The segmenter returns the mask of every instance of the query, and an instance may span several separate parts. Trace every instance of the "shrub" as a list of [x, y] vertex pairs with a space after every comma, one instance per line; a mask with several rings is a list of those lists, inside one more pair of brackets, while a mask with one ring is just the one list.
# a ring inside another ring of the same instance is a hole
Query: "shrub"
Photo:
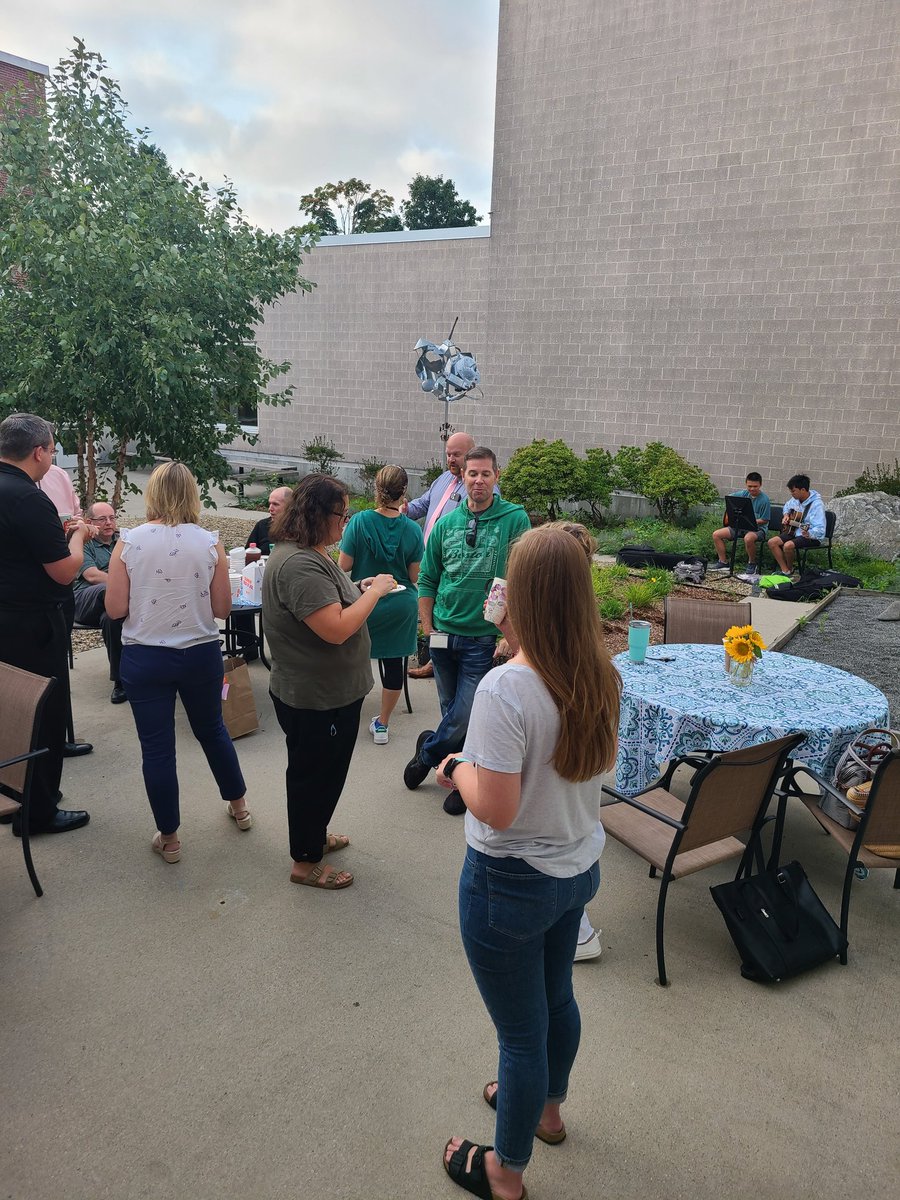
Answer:
[[332, 474], [336, 464], [344, 458], [343, 454], [337, 450], [333, 442], [322, 437], [317, 437], [302, 447], [303, 457], [312, 464], [316, 471], [323, 474]]
[[641, 451], [634, 447], [622, 447], [615, 456], [614, 465], [623, 484], [653, 502], [662, 520], [672, 521], [677, 517], [685, 518], [693, 505], [713, 503], [718, 497], [718, 492], [708, 475], [700, 468], [688, 462], [673, 449], [659, 442], [651, 442]]
[[646, 581], [641, 581], [630, 584], [625, 588], [624, 597], [626, 602], [636, 610], [652, 606], [657, 598], [654, 593], [653, 585]]
[[504, 498], [523, 505], [526, 509], [541, 512], [551, 521], [559, 518], [562, 501], [573, 498], [581, 489], [583, 481], [583, 464], [569, 447], [559, 438], [551, 443], [539, 438], [527, 446], [520, 447], [515, 451], [503, 472], [502, 487]]
[[599, 447], [588, 449], [581, 465], [581, 478], [575, 499], [588, 502], [592, 519], [596, 525], [603, 524], [604, 518], [602, 510], [609, 505], [613, 491], [619, 483], [613, 457], [609, 452]]
[[606, 620], [616, 620], [624, 616], [626, 609], [626, 604], [621, 600], [614, 597], [608, 597], [599, 603], [599, 611], [602, 618]]
[[426, 463], [422, 471], [422, 479], [426, 489], [447, 469], [440, 460], [433, 458]]
[[892, 467], [882, 464], [877, 464], [872, 468], [867, 468], [855, 481], [853, 485], [836, 493], [836, 497], [846, 496], [859, 493], [879, 491], [895, 496], [900, 496], [900, 461], [895, 459]]
[[387, 463], [373, 457], [363, 460], [357, 472], [362, 482], [364, 495], [368, 500], [374, 496], [375, 480], [378, 473]]

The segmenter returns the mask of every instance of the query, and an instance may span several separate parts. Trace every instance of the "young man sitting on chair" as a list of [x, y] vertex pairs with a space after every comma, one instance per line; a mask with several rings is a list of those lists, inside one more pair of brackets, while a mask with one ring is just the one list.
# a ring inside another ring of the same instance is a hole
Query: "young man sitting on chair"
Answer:
[[796, 551], [818, 547], [825, 536], [826, 522], [824, 503], [819, 493], [810, 489], [810, 478], [799, 473], [788, 480], [787, 486], [792, 498], [784, 505], [781, 533], [769, 539], [768, 545], [779, 568], [787, 575], [793, 574]]
[[765, 539], [771, 512], [770, 500], [762, 490], [762, 476], [757, 472], [750, 472], [746, 477], [746, 487], [731, 494], [737, 497], [751, 498], [757, 531], [748, 531], [742, 534], [732, 526], [726, 525], [712, 533], [718, 559], [709, 569], [713, 571], [728, 571], [726, 542], [736, 540], [739, 536], [743, 536], [748, 558], [747, 571], [737, 577], [747, 582], [754, 582], [759, 576], [757, 561], [757, 545], [760, 539]]

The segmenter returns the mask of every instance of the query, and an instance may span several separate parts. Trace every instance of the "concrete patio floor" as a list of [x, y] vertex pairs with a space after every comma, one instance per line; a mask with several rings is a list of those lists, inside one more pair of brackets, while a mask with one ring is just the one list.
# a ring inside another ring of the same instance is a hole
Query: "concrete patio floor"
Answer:
[[[0, 1160], [0, 1195], [14, 1200], [267, 1199], [287, 1194], [356, 1200], [459, 1196], [439, 1166], [443, 1143], [454, 1133], [490, 1143], [494, 1118], [481, 1099], [483, 1082], [496, 1077], [495, 1036], [468, 971], [458, 933], [455, 891], [464, 846], [463, 821], [445, 816], [433, 778], [412, 794], [400, 782], [417, 733], [439, 718], [434, 685], [412, 681], [413, 715], [397, 710], [388, 747], [374, 747], [365, 728], [377, 708], [375, 690], [364, 704], [362, 733], [333, 829], [350, 834], [354, 844], [335, 861], [357, 874], [354, 887], [332, 895], [290, 885], [283, 793], [284, 748], [260, 662], [251, 667], [262, 729], [237, 743], [256, 823], [244, 834], [225, 816], [204, 760], [179, 711], [184, 858], [172, 867], [149, 851], [153, 830], [129, 707], [111, 707], [104, 650], [79, 654], [73, 676], [77, 733], [95, 743], [94, 755], [65, 763], [65, 805], [90, 809], [91, 825], [68, 836], [36, 839], [33, 853], [46, 895], [35, 899], [21, 861], [20, 843], [0, 828], [0, 968], [5, 986], [0, 1086], [4, 1131]], [[889, 872], [876, 872], [853, 888], [850, 959], [769, 989], [747, 982], [707, 887], [730, 876], [729, 865], [678, 882], [670, 893], [666, 937], [671, 987], [657, 987], [653, 935], [657, 887], [634, 856], [610, 840], [601, 863], [603, 879], [590, 916], [603, 930], [603, 958], [574, 968], [584, 1032], [565, 1115], [570, 1137], [559, 1148], [537, 1144], [527, 1183], [534, 1198], [799, 1198], [893, 1197], [900, 1174], [897, 921], [900, 899]], [[798, 805], [789, 814], [783, 856], [800, 859], [832, 913], [837, 909], [845, 859]]]

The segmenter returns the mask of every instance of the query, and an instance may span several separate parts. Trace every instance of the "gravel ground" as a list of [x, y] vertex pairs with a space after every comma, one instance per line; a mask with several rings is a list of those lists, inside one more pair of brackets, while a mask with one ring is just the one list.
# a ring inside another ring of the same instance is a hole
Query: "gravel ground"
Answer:
[[865, 679], [881, 690], [888, 698], [892, 722], [896, 726], [900, 720], [900, 675], [897, 668], [900, 661], [900, 622], [882, 622], [874, 619], [898, 598], [894, 595], [867, 592], [859, 593], [851, 590], [843, 592], [804, 628], [800, 629], [783, 649], [787, 653], [807, 658], [842, 669]]

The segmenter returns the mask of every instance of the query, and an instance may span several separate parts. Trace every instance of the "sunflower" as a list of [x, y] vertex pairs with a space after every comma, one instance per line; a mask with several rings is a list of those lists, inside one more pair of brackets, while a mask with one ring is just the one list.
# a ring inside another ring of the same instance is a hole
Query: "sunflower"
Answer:
[[739, 663], [745, 663], [750, 661], [754, 656], [754, 649], [750, 641], [745, 637], [735, 637], [726, 642], [726, 651], [730, 657]]

